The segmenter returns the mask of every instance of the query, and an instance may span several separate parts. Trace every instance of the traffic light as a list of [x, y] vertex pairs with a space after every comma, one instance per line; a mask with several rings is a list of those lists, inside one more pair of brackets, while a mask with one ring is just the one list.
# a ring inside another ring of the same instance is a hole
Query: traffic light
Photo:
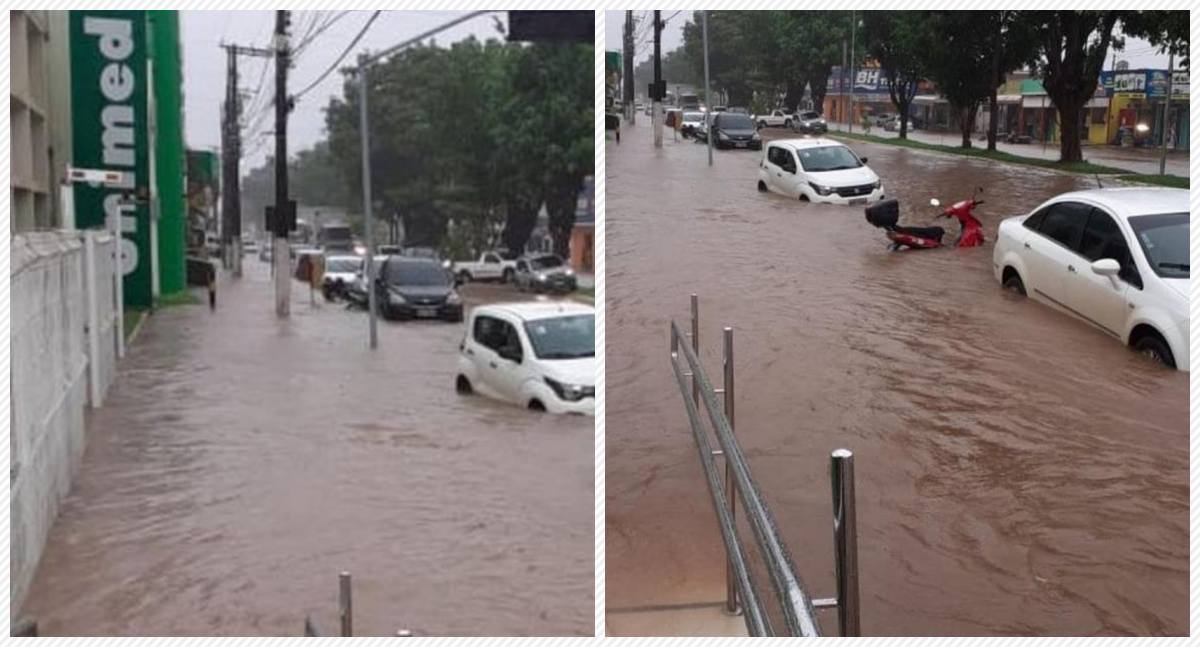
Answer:
[[508, 11], [508, 41], [569, 41], [594, 43], [595, 39], [594, 33], [595, 15], [593, 11]]

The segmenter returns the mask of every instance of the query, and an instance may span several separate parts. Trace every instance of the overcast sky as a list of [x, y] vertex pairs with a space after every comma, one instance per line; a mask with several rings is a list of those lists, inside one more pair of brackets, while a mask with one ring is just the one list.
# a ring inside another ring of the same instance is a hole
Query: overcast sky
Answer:
[[[1129, 38], [1126, 44], [1125, 52], [1118, 54], [1118, 59], [1124, 59], [1129, 61], [1131, 69], [1144, 68], [1156, 68], [1167, 69], [1168, 56], [1156, 54], [1153, 47], [1144, 40]], [[665, 24], [662, 34], [661, 50], [663, 55], [683, 45], [682, 29], [685, 23], [693, 19], [694, 11], [671, 11], [660, 12]], [[648, 27], [653, 19], [653, 11], [634, 11], [635, 20], [639, 26], [635, 30], [635, 61], [640, 62], [651, 57], [653, 50], [653, 30]], [[624, 11], [605, 11], [605, 46], [607, 50], [619, 50], [623, 48]], [[1111, 52], [1104, 68], [1111, 69]]]
[[[185, 129], [189, 148], [218, 149], [220, 145], [220, 104], [224, 101], [227, 59], [221, 42], [268, 48], [275, 21], [275, 11], [184, 11], [181, 15], [185, 87]], [[314, 39], [298, 57], [289, 77], [289, 88], [293, 93], [310, 84], [338, 58], [371, 16], [372, 11], [349, 12]], [[339, 67], [353, 60], [362, 49], [380, 50], [450, 21], [466, 12], [416, 11], [383, 12]], [[324, 137], [324, 113], [329, 97], [341, 95], [343, 76], [335, 70], [297, 103], [289, 121], [289, 154], [309, 147]], [[248, 120], [246, 136], [273, 130], [274, 115], [267, 100], [274, 95], [274, 65], [269, 59], [243, 55], [238, 61], [241, 88], [252, 93], [262, 80], [262, 97], [244, 97], [244, 118]], [[496, 31], [496, 19], [506, 26], [507, 14], [500, 12], [469, 20], [435, 36], [438, 44], [446, 45], [473, 35], [481, 40], [504, 37]], [[243, 172], [262, 163], [275, 146], [270, 135], [244, 141], [243, 148], [249, 154], [242, 162]], [[301, 37], [316, 18], [317, 25], [342, 12], [296, 11], [292, 16], [291, 33]], [[268, 113], [257, 123], [255, 117], [260, 106]]]

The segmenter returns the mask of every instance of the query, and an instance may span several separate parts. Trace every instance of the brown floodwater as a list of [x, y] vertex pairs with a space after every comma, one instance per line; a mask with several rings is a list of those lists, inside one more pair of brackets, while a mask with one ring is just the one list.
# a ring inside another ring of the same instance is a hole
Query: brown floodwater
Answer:
[[[902, 204], [901, 223], [946, 225], [952, 241], [958, 226], [934, 222], [927, 203], [932, 196], [949, 203], [984, 185], [986, 203], [977, 209], [990, 241], [984, 248], [889, 253], [883, 233], [866, 222], [861, 208], [815, 205], [756, 191], [758, 152], [715, 151], [715, 167], [707, 167], [705, 147], [667, 137], [663, 150], [653, 150], [648, 127], [634, 127], [606, 148], [606, 588], [608, 609], [714, 602], [724, 598], [724, 551], [669, 362], [669, 319], [687, 326], [689, 293], [700, 295], [702, 357], [712, 380], [720, 380], [721, 327], [735, 327], [738, 437], [811, 595], [834, 596], [828, 456], [833, 448], [848, 447], [856, 456], [863, 635], [1180, 635], [1188, 633], [1189, 376], [1155, 366], [1084, 323], [1000, 290], [991, 273], [992, 245], [999, 219], [1024, 212], [1057, 193], [1094, 185], [1094, 179], [875, 145], [854, 144]], [[837, 632], [834, 613], [820, 612], [826, 634]]]
[[[221, 285], [217, 312], [198, 306], [163, 308], [148, 321], [131, 347], [104, 407], [91, 416], [84, 461], [52, 532], [22, 615], [38, 619], [42, 635], [301, 635], [305, 616], [311, 614], [326, 636], [337, 632], [338, 572], [353, 574], [354, 635], [393, 635], [402, 628], [420, 635], [592, 635], [594, 627], [594, 432], [591, 418], [541, 415], [476, 397], [456, 396], [452, 383], [462, 324], [380, 322], [378, 352], [368, 351], [366, 315], [334, 305], [310, 308], [308, 292], [295, 283], [292, 318], [276, 320], [266, 265], [247, 256], [246, 279]], [[512, 299], [517, 295], [496, 286], [469, 285], [470, 300]]]

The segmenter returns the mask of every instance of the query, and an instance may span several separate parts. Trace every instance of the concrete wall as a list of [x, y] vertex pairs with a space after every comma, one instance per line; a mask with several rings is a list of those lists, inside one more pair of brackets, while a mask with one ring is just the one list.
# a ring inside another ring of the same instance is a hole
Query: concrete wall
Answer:
[[[88, 401], [88, 345], [86, 339], [89, 299], [85, 286], [90, 283], [85, 273], [84, 248], [78, 231], [48, 231], [14, 235], [11, 242], [10, 290], [11, 298], [11, 383], [10, 486], [11, 490], [10, 615], [15, 615], [20, 609], [60, 503], [69, 491], [71, 478], [81, 460], [84, 447], [84, 409]], [[108, 365], [98, 372], [106, 389], [114, 374], [115, 352], [101, 352], [97, 362]], [[99, 259], [96, 285], [113, 287], [112, 273], [115, 263]], [[98, 292], [94, 303], [99, 312], [107, 299], [111, 318], [111, 297]], [[112, 240], [101, 237], [96, 249], [112, 251]], [[117, 331], [110, 322], [106, 328], [112, 342]]]

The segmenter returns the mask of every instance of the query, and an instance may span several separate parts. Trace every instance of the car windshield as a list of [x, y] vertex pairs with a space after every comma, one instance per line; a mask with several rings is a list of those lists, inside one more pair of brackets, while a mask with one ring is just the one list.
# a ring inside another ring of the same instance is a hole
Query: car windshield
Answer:
[[347, 273], [352, 273], [357, 271], [362, 261], [356, 257], [335, 257], [326, 260], [326, 272]]
[[815, 119], [819, 118], [819, 114], [815, 112], [805, 112], [801, 114], [801, 118], [807, 120]]
[[573, 359], [595, 356], [595, 322], [594, 315], [587, 314], [541, 319], [525, 322], [524, 327], [538, 359]]
[[445, 286], [450, 284], [451, 280], [445, 269], [435, 262], [389, 262], [386, 267], [385, 276], [387, 283], [395, 285], [426, 286]]
[[724, 129], [737, 130], [753, 130], [755, 126], [754, 122], [747, 116], [734, 113], [724, 113], [720, 116], [719, 123], [720, 127]]
[[543, 257], [530, 258], [530, 264], [533, 269], [545, 269], [559, 267], [563, 265], [563, 260], [556, 256], [543, 256]]
[[1151, 267], [1160, 277], [1190, 279], [1189, 237], [1190, 233], [1189, 213], [1173, 213], [1130, 217], [1129, 221]]
[[702, 121], [704, 113], [698, 112], [684, 112], [684, 121]]
[[854, 154], [845, 146], [836, 145], [797, 149], [797, 153], [803, 169], [808, 172], [822, 172], [858, 168], [863, 165]]

